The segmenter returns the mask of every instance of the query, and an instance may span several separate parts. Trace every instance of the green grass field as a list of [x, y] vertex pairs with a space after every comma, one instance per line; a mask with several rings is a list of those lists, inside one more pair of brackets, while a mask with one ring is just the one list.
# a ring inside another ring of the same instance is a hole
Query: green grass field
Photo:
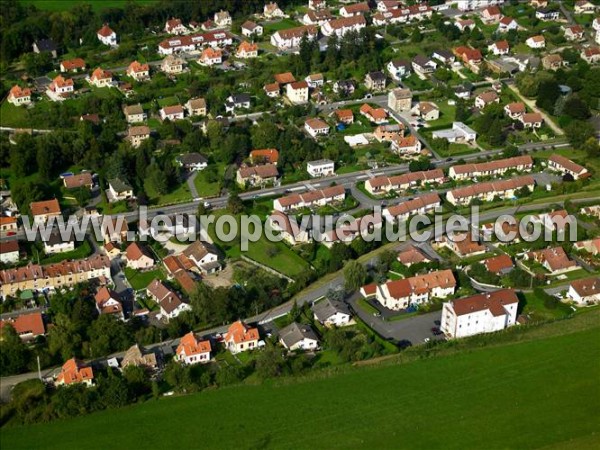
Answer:
[[[2, 430], [2, 447], [13, 449], [62, 449], [78, 445], [85, 435], [87, 449], [134, 448], [142, 436], [152, 436], [144, 446], [148, 448], [346, 448], [474, 449], [599, 448], [600, 348], [598, 314], [597, 310], [570, 320], [458, 344], [459, 352], [450, 347], [437, 356], [400, 364], [403, 354], [389, 357], [393, 362], [352, 367], [337, 372], [321, 371], [309, 378], [209, 390], [195, 395], [168, 398], [122, 409], [103, 412], [72, 420]], [[480, 342], [487, 342], [488, 346], [477, 348]]]
[[134, 290], [138, 290], [146, 288], [154, 279], [164, 280], [164, 275], [161, 269], [159, 268], [152, 270], [143, 272], [139, 271], [126, 267], [124, 270], [125, 275], [131, 286]]
[[[19, 0], [26, 5], [33, 5], [40, 10], [57, 11], [63, 11], [71, 9], [75, 5], [80, 3], [84, 4], [86, 3], [91, 5], [94, 10], [98, 11], [107, 8], [124, 8], [128, 0], [85, 0], [80, 2], [72, 0]], [[156, 3], [158, 0], [129, 0], [142, 5], [146, 5]]]

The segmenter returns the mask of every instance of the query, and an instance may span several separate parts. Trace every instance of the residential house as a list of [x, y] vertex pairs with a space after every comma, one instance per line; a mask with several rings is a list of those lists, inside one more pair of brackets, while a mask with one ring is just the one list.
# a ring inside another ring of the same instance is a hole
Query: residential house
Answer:
[[314, 319], [326, 327], [343, 327], [351, 324], [352, 316], [348, 307], [347, 304], [341, 301], [333, 300], [326, 298], [313, 304], [312, 308]]
[[542, 114], [537, 112], [532, 113], [524, 113], [519, 119], [522, 124], [524, 128], [540, 128], [544, 121]]
[[416, 55], [412, 60], [412, 67], [414, 72], [418, 74], [422, 79], [435, 71], [437, 67], [437, 63], [423, 55]]
[[266, 84], [263, 88], [267, 96], [271, 98], [275, 98], [280, 96], [280, 87], [279, 83], [275, 82], [274, 83], [270, 83]]
[[167, 119], [171, 121], [184, 119], [184, 110], [183, 106], [179, 105], [175, 105], [171, 106], [165, 106], [159, 110], [159, 114], [162, 121], [167, 120]]
[[223, 62], [222, 51], [219, 49], [213, 49], [212, 47], [208, 47], [203, 50], [199, 59], [199, 64], [205, 66], [212, 66], [220, 64]]
[[482, 201], [492, 201], [497, 198], [504, 199], [511, 199], [516, 197], [516, 191], [527, 187], [530, 192], [535, 188], [535, 179], [531, 176], [522, 176], [506, 180], [479, 183], [451, 190], [446, 193], [446, 198], [448, 202], [454, 205], [469, 205], [473, 200]]
[[137, 344], [133, 344], [125, 353], [120, 365], [122, 370], [129, 366], [141, 367], [150, 370], [154, 370], [158, 368], [158, 364], [156, 354], [152, 351], [147, 351], [142, 347]]
[[100, 88], [103, 87], [111, 87], [113, 83], [112, 73], [104, 70], [100, 68], [96, 68], [89, 79], [89, 83], [93, 86]]
[[440, 115], [440, 111], [438, 107], [434, 103], [430, 102], [423, 102], [425, 101], [417, 103], [410, 113], [426, 121], [431, 121], [439, 119]]
[[423, 215], [431, 212], [441, 205], [441, 199], [437, 193], [431, 193], [422, 195], [411, 200], [408, 200], [388, 208], [383, 211], [383, 217], [390, 223], [395, 223], [407, 220], [410, 216], [419, 214]]
[[285, 13], [279, 7], [276, 2], [271, 2], [264, 5], [263, 14], [266, 19], [274, 19], [283, 18], [285, 17]]
[[52, 39], [38, 39], [32, 44], [33, 52], [37, 54], [46, 53], [50, 53], [53, 58], [57, 58], [57, 47]]
[[13, 269], [0, 270], [0, 293], [5, 300], [8, 296], [15, 297], [18, 291], [30, 290], [34, 292], [51, 291], [58, 288], [66, 288], [95, 279], [106, 280], [110, 279], [110, 261], [107, 256], [95, 255], [86, 259], [66, 261], [52, 264], [40, 265], [31, 263], [26, 266]]
[[0, 233], [4, 234], [15, 233], [15, 235], [18, 230], [19, 226], [18, 228], [17, 218], [13, 216], [0, 216]]
[[537, 35], [527, 39], [525, 43], [529, 47], [533, 49], [540, 49], [545, 48], [545, 38], [541, 35]]
[[300, 324], [294, 322], [279, 331], [279, 341], [288, 351], [313, 351], [317, 349], [319, 345], [318, 337], [310, 325]]
[[244, 351], [253, 350], [258, 348], [259, 340], [259, 333], [257, 328], [251, 328], [249, 327], [241, 321], [235, 321], [229, 328], [224, 337], [224, 345], [233, 355]]
[[249, 94], [245, 93], [241, 93], [239, 94], [235, 94], [231, 95], [226, 99], [225, 106], [226, 112], [231, 113], [235, 112], [236, 109], [249, 109], [251, 106], [251, 99]]
[[124, 200], [128, 200], [134, 198], [133, 192], [133, 188], [126, 182], [119, 178], [115, 178], [108, 181], [108, 185], [109, 187], [107, 192], [109, 198], [109, 202], [115, 202]]
[[321, 27], [321, 31], [324, 36], [331, 36], [335, 34], [339, 39], [347, 33], [351, 31], [359, 32], [362, 29], [366, 27], [367, 23], [365, 17], [362, 15], [357, 15], [350, 17], [345, 17], [337, 19], [333, 19], [324, 23]]
[[513, 102], [505, 105], [504, 110], [505, 114], [511, 118], [512, 120], [516, 120], [520, 118], [526, 111], [526, 105], [522, 102]]
[[173, 55], [169, 55], [164, 58], [161, 64], [161, 69], [164, 73], [169, 74], [179, 74], [183, 72], [186, 66], [186, 62], [183, 59]]
[[286, 85], [290, 83], [296, 82], [296, 80], [294, 76], [291, 72], [286, 72], [282, 73], [274, 74], [274, 78], [276, 82], [282, 86]]
[[74, 93], [74, 83], [73, 79], [66, 79], [61, 75], [57, 75], [54, 79], [48, 86], [46, 93], [51, 100], [56, 101], [63, 101]]
[[260, 25], [252, 21], [245, 21], [241, 26], [241, 31], [242, 35], [247, 37], [258, 36], [262, 36], [263, 34], [263, 27]]
[[501, 276], [505, 275], [513, 270], [514, 266], [513, 262], [510, 256], [506, 254], [501, 254], [501, 255], [486, 259], [481, 262], [487, 270], [489, 272], [496, 275]]
[[144, 81], [150, 78], [150, 71], [149, 64], [145, 63], [140, 63], [136, 60], [134, 61], [128, 66], [126, 74], [130, 77], [137, 81]]
[[410, 136], [399, 137], [391, 141], [391, 150], [396, 153], [402, 156], [420, 154], [422, 147], [420, 140], [413, 135], [408, 135]]
[[146, 287], [146, 294], [158, 304], [160, 308], [160, 312], [157, 316], [158, 319], [167, 321], [176, 317], [184, 311], [190, 311], [191, 309], [189, 304], [182, 302], [181, 298], [167, 287], [159, 280], [155, 279]]
[[8, 102], [16, 106], [27, 105], [31, 104], [31, 90], [28, 88], [22, 88], [18, 85], [14, 85], [10, 90], [7, 99]]
[[186, 102], [184, 106], [188, 113], [188, 115], [192, 117], [197, 116], [206, 116], [207, 112], [207, 107], [206, 102], [204, 98], [191, 98]]
[[548, 54], [542, 58], [542, 65], [544, 69], [549, 70], [553, 70], [555, 71], [563, 67], [564, 64], [563, 59], [560, 54], [553, 53], [555, 54]]
[[249, 155], [252, 164], [271, 164], [276, 166], [279, 158], [279, 153], [277, 149], [260, 149], [252, 150]]
[[60, 72], [75, 72], [84, 71], [86, 67], [85, 61], [80, 58], [73, 58], [75, 59], [65, 60], [60, 63]]
[[124, 314], [121, 296], [113, 290], [103, 286], [98, 291], [95, 295], [96, 309], [100, 315], [107, 314], [120, 320], [124, 320]]
[[580, 25], [572, 25], [564, 28], [565, 32], [564, 35], [567, 40], [572, 41], [578, 41], [584, 38], [584, 30], [582, 26]]
[[579, 14], [594, 14], [596, 10], [596, 5], [593, 3], [589, 1], [585, 0], [580, 0], [575, 2], [574, 7], [574, 12], [576, 15]]
[[319, 88], [324, 86], [324, 77], [321, 73], [317, 73], [315, 74], [311, 74], [306, 77], [305, 80], [310, 88], [313, 89]]
[[39, 201], [30, 203], [30, 209], [34, 224], [35, 223], [45, 223], [52, 217], [59, 218], [62, 214], [61, 209], [57, 199], [50, 199], [52, 200]]
[[198, 51], [207, 46], [215, 48], [228, 46], [233, 44], [233, 35], [227, 31], [221, 30], [215, 30], [202, 33], [169, 38], [164, 40], [158, 44], [158, 54], [163, 55], [170, 55], [181, 52], [189, 52]]
[[204, 274], [212, 274], [218, 272], [222, 267], [222, 265], [219, 261], [219, 254], [216, 248], [212, 244], [200, 240], [196, 240], [184, 250], [183, 254], [190, 259], [196, 267], [198, 269]]
[[146, 121], [147, 115], [143, 109], [142, 105], [139, 103], [134, 105], [128, 105], [123, 108], [124, 115], [128, 124], [139, 123]]
[[73, 251], [75, 248], [75, 240], [73, 234], [63, 239], [63, 238], [58, 228], [53, 228], [48, 236], [48, 239], [43, 239], [44, 251], [45, 255], [49, 255], [63, 253]]
[[367, 118], [371, 122], [376, 124], [380, 124], [388, 122], [388, 116], [387, 111], [383, 108], [374, 108], [370, 105], [365, 103], [361, 106], [360, 110], [360, 114]]
[[324, 9], [324, 10], [315, 11], [311, 10], [307, 11], [302, 18], [302, 23], [306, 25], [322, 26], [325, 23], [333, 19], [333, 16], [329, 10]]
[[318, 34], [318, 27], [311, 25], [276, 31], [275, 33], [271, 35], [270, 41], [273, 46], [280, 50], [286, 50], [298, 47], [302, 39], [305, 34], [308, 40], [313, 40], [317, 38]]
[[406, 76], [410, 75], [411, 69], [411, 62], [407, 60], [393, 60], [388, 63], [386, 67], [388, 72], [393, 80], [398, 81], [402, 80]]
[[502, 15], [500, 8], [495, 5], [494, 6], [490, 6], [484, 9], [480, 13], [481, 19], [483, 23], [489, 24], [498, 22], [501, 19]]
[[178, 361], [187, 365], [192, 365], [200, 363], [206, 363], [210, 362], [211, 356], [211, 344], [209, 340], [201, 340], [197, 338], [194, 332], [190, 332], [182, 337], [175, 353], [175, 359]]
[[584, 60], [589, 64], [595, 64], [599, 62], [600, 62], [600, 47], [589, 47], [581, 50], [580, 57]]
[[308, 83], [304, 80], [301, 81], [293, 82], [286, 85], [286, 95], [290, 102], [295, 105], [304, 104], [308, 103], [309, 92], [309, 88]]
[[326, 0], [308, 0], [308, 9], [313, 10], [318, 10], [326, 8]]
[[493, 103], [500, 104], [500, 99], [497, 93], [493, 90], [489, 90], [482, 93], [478, 95], [475, 99], [475, 107], [481, 109], [482, 109], [489, 105]]
[[88, 388], [94, 384], [94, 375], [92, 367], [86, 365], [81, 361], [80, 361], [75, 358], [73, 358], [65, 362], [56, 378], [55, 383], [56, 386], [66, 386], [78, 384], [85, 384]]
[[237, 172], [236, 181], [242, 187], [254, 187], [259, 186], [272, 185], [276, 183], [279, 177], [279, 174], [276, 165], [272, 164], [263, 164], [265, 165], [249, 166], [240, 167]]
[[208, 158], [201, 154], [196, 152], [179, 155], [175, 158], [178, 165], [189, 171], [200, 171], [205, 169], [208, 165]]
[[104, 245], [104, 251], [111, 261], [118, 256], [120, 256], [121, 252], [120, 248], [111, 242], [109, 242]]
[[510, 51], [510, 46], [507, 40], [502, 40], [500, 41], [494, 42], [494, 43], [488, 46], [488, 51], [490, 51], [495, 55], [497, 56], [502, 55], [507, 55]]
[[385, 90], [386, 84], [386, 77], [383, 71], [375, 71], [374, 72], [370, 72], [366, 74], [365, 80], [365, 84], [366, 88], [372, 91], [380, 91]]
[[384, 193], [388, 193], [392, 191], [402, 191], [429, 184], [440, 184], [445, 181], [444, 172], [440, 169], [432, 169], [434, 170], [411, 172], [404, 174], [392, 176], [380, 176], [369, 179], [365, 181], [365, 188], [370, 194], [375, 195]]
[[589, 176], [588, 170], [584, 167], [563, 156], [557, 154], [553, 154], [547, 159], [548, 167], [563, 174], [569, 174], [576, 180]]
[[454, 233], [453, 237], [447, 236], [443, 236], [441, 244], [447, 248], [460, 258], [465, 258], [480, 255], [486, 253], [486, 247], [482, 245], [476, 240], [472, 240], [470, 233]]
[[402, 310], [412, 306], [417, 306], [425, 304], [434, 298], [438, 298], [442, 299], [454, 294], [456, 287], [456, 280], [451, 270], [441, 270], [393, 281], [389, 281], [383, 285], [376, 286], [375, 297], [377, 301], [387, 308], [393, 310]]
[[377, 3], [377, 10], [381, 12], [388, 12], [394, 10], [399, 9], [402, 5], [400, 1], [392, 0], [379, 0]]
[[169, 34], [178, 35], [186, 34], [189, 31], [179, 18], [172, 18], [166, 21], [164, 31]]
[[317, 118], [310, 118], [305, 121], [305, 125], [304, 127], [307, 132], [314, 138], [325, 135], [329, 134], [330, 126], [326, 122], [321, 119]]
[[451, 129], [439, 130], [433, 132], [431, 136], [435, 139], [445, 139], [451, 143], [471, 143], [475, 142], [477, 135], [475, 131], [463, 123], [461, 122], [453, 122]]
[[540, 20], [547, 21], [555, 21], [559, 19], [560, 13], [558, 10], [547, 8], [540, 8], [542, 9], [537, 9], [535, 13], [535, 17]]
[[584, 241], [581, 241], [574, 243], [573, 248], [577, 251], [584, 251], [594, 256], [600, 255], [600, 237]]
[[500, 19], [498, 26], [497, 32], [503, 33], [507, 32], [511, 30], [517, 30], [518, 28], [518, 24], [514, 18], [506, 16], [505, 16]]
[[447, 336], [454, 339], [472, 336], [478, 334], [500, 331], [516, 324], [519, 300], [514, 290], [510, 289], [504, 289], [495, 292], [480, 294], [447, 302], [443, 305], [440, 330]]
[[397, 88], [390, 91], [388, 95], [388, 107], [394, 111], [398, 113], [405, 111], [409, 111], [412, 107], [412, 93], [410, 89], [402, 88]]
[[415, 264], [428, 263], [432, 261], [421, 251], [413, 245], [409, 245], [407, 248], [399, 252], [396, 260], [406, 267], [410, 267]]
[[334, 93], [338, 94], [342, 96], [349, 96], [353, 94], [355, 90], [356, 86], [353, 80], [339, 80], [334, 83], [333, 88]]
[[119, 218], [115, 218], [110, 219], [107, 223], [103, 222], [102, 232], [105, 245], [106, 244], [111, 243], [115, 243], [120, 244], [128, 240], [128, 232], [129, 230], [127, 222], [123, 217]]
[[287, 212], [301, 208], [310, 208], [319, 207], [332, 204], [333, 203], [340, 203], [344, 201], [346, 197], [345, 188], [340, 185], [336, 185], [320, 190], [313, 190], [299, 194], [291, 194], [274, 200], [273, 205], [275, 211], [283, 212]]
[[134, 148], [138, 148], [144, 141], [150, 138], [151, 132], [150, 128], [145, 125], [140, 126], [133, 126], [128, 128], [127, 140], [129, 141]]
[[366, 13], [369, 13], [370, 9], [367, 1], [362, 3], [358, 3], [347, 5], [340, 8], [339, 13], [341, 17], [347, 18], [362, 15]]
[[566, 296], [573, 301], [579, 306], [594, 304], [600, 302], [600, 277], [592, 277], [590, 278], [580, 279], [571, 282]]
[[320, 159], [322, 160], [309, 161], [307, 164], [307, 171], [312, 178], [321, 177], [335, 175], [335, 164], [333, 161], [326, 159]]
[[280, 211], [275, 211], [267, 218], [267, 223], [271, 230], [278, 233], [282, 238], [286, 242], [290, 245], [293, 246], [312, 242], [312, 235], [310, 229], [300, 227], [297, 222], [295, 217], [291, 216], [291, 217]]
[[477, 49], [473, 49], [469, 47], [464, 46], [460, 46], [454, 49], [454, 53], [462, 60], [464, 64], [472, 70], [476, 72], [478, 71], [478, 67], [481, 63], [483, 59], [481, 52]]
[[240, 43], [236, 52], [236, 57], [243, 59], [257, 58], [258, 54], [258, 44], [247, 42], [249, 41], [244, 41]]
[[470, 19], [459, 19], [455, 21], [454, 25], [462, 32], [463, 32], [468, 29], [469, 30], [473, 30], [476, 26], [476, 24], [474, 20]]
[[528, 155], [514, 157], [481, 163], [457, 165], [449, 168], [449, 177], [456, 180], [470, 180], [477, 177], [488, 177], [504, 175], [507, 171], [530, 171], [533, 167], [533, 159]]
[[97, 38], [104, 44], [112, 47], [117, 46], [117, 34], [105, 23], [102, 28], [97, 31]]
[[380, 142], [391, 142], [399, 138], [404, 137], [404, 125], [400, 124], [383, 124], [376, 127], [374, 134], [375, 138]]
[[570, 259], [562, 247], [556, 247], [552, 248], [548, 248], [541, 250], [524, 253], [523, 259], [527, 261], [532, 261], [540, 264], [549, 271], [551, 275], [555, 275], [577, 269], [578, 267], [576, 262]]
[[449, 65], [454, 63], [455, 61], [455, 55], [451, 52], [447, 50], [437, 50], [432, 53], [432, 58], [436, 59], [444, 64]]
[[149, 251], [145, 247], [141, 245], [136, 242], [132, 242], [126, 249], [125, 254], [125, 258], [127, 267], [137, 270], [146, 270], [154, 267], [155, 262]]
[[30, 341], [40, 336], [44, 336], [46, 333], [46, 329], [42, 313], [38, 312], [36, 313], [21, 314], [13, 318], [8, 318], [0, 321], [0, 329], [10, 325], [13, 328], [22, 341]]
[[232, 22], [232, 19], [229, 12], [228, 11], [220, 10], [220, 11], [214, 14], [214, 23], [219, 27], [224, 27], [231, 26]]
[[20, 253], [18, 240], [11, 240], [9, 241], [4, 241], [0, 247], [0, 262], [4, 264], [11, 264], [19, 262]]

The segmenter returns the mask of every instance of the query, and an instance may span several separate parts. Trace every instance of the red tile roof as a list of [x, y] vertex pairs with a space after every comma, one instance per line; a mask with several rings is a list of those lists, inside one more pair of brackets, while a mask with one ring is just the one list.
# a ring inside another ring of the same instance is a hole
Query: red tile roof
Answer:
[[36, 336], [44, 335], [46, 331], [42, 314], [38, 312], [38, 313], [25, 314], [9, 319], [0, 321], [0, 329], [7, 325], [12, 326], [19, 335], [31, 334], [35, 337]]
[[230, 326], [225, 336], [225, 342], [233, 341], [236, 345], [237, 344], [244, 342], [252, 341], [260, 339], [259, 338], [258, 328], [249, 328], [247, 325], [240, 321], [237, 321]]

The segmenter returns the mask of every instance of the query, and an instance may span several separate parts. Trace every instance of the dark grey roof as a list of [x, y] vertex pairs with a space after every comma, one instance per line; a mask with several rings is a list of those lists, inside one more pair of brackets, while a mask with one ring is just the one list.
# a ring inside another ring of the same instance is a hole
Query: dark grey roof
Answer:
[[413, 59], [412, 61], [419, 66], [422, 67], [426, 66], [431, 60], [427, 57], [422, 55], [416, 55]]
[[55, 43], [50, 39], [42, 39], [35, 41], [35, 43], [37, 47], [40, 52], [49, 52], [56, 51], [57, 47]]
[[199, 153], [195, 152], [193, 153], [188, 153], [180, 155], [177, 158], [180, 163], [185, 166], [197, 164], [207, 163], [208, 159], [203, 155]]
[[345, 314], [350, 315], [350, 311], [346, 304], [342, 302], [329, 299], [325, 299], [313, 305], [312, 310], [318, 320], [322, 322], [325, 321], [335, 314], [339, 312]]
[[126, 182], [118, 178], [113, 179], [109, 180], [109, 183], [116, 192], [119, 193], [127, 191], [132, 190], [132, 187]]
[[311, 339], [318, 341], [318, 338], [312, 328], [308, 325], [303, 324], [299, 324], [294, 322], [281, 330], [280, 329], [279, 336], [283, 342], [286, 347], [289, 348], [293, 346], [297, 343], [306, 338]]
[[240, 94], [236, 94], [232, 95], [232, 99], [235, 104], [240, 104], [250, 102], [250, 95], [246, 93], [242, 93]]
[[369, 72], [368, 75], [373, 81], [385, 81], [386, 77], [384, 73], [381, 71], [376, 71], [372, 72]]
[[46, 243], [48, 246], [52, 246], [61, 244], [66, 242], [70, 242], [74, 240], [73, 232], [72, 234], [65, 239], [63, 239], [60, 232], [58, 228], [53, 228]]
[[410, 61], [406, 60], [393, 60], [392, 63], [395, 67], [401, 67], [410, 68]]
[[434, 53], [446, 59], [450, 59], [454, 58], [454, 57], [453, 53], [448, 50], [438, 50], [434, 52]]

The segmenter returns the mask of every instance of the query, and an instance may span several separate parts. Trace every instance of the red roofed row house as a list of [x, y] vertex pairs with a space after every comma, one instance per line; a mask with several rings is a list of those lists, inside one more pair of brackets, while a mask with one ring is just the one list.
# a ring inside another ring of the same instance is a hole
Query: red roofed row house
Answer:
[[429, 6], [424, 4], [422, 5], [415, 4], [407, 7], [388, 9], [385, 11], [379, 11], [372, 16], [374, 26], [382, 26], [388, 24], [397, 24], [423, 20], [431, 18], [433, 10]]
[[7, 269], [0, 271], [0, 292], [3, 298], [16, 295], [17, 291], [31, 290], [35, 292], [73, 286], [80, 283], [99, 278], [106, 280], [110, 279], [110, 261], [107, 256], [96, 255], [86, 259], [69, 261], [63, 261], [59, 263], [44, 265], [30, 264], [26, 266], [13, 269]]
[[271, 35], [270, 41], [272, 45], [276, 47], [280, 50], [284, 50], [298, 47], [304, 35], [306, 35], [308, 40], [315, 40], [318, 36], [318, 28], [312, 24], [307, 26], [303, 26], [277, 31]]
[[390, 207], [383, 211], [383, 217], [390, 223], [395, 223], [399, 221], [407, 220], [411, 215], [422, 214], [426, 214], [433, 211], [437, 207], [441, 206], [441, 199], [437, 193], [429, 193], [421, 196]]
[[503, 174], [510, 170], [523, 171], [531, 171], [533, 167], [533, 161], [531, 157], [527, 155], [481, 163], [467, 164], [449, 167], [449, 177], [456, 180], [470, 180], [476, 177], [498, 176]]
[[374, 195], [378, 194], [387, 193], [391, 191], [400, 191], [413, 188], [427, 184], [438, 183], [443, 183], [445, 179], [442, 169], [436, 169], [434, 170], [413, 172], [390, 177], [384, 176], [371, 178], [365, 182], [365, 189], [370, 193]]
[[347, 32], [354, 31], [358, 32], [367, 26], [367, 21], [363, 15], [358, 14], [354, 16], [335, 19], [330, 20], [324, 23], [321, 27], [321, 31], [324, 36], [331, 36], [335, 34], [339, 38], [343, 37]]
[[563, 156], [556, 154], [552, 154], [548, 159], [548, 167], [563, 174], [569, 174], [576, 180], [582, 178], [588, 177], [590, 174], [586, 168], [578, 164]]
[[403, 279], [391, 281], [381, 285], [372, 285], [361, 288], [361, 292], [363, 296], [368, 297], [374, 295], [377, 301], [390, 310], [401, 310], [413, 306], [424, 305], [434, 298], [445, 298], [455, 293], [456, 285], [456, 280], [451, 270], [442, 270]]
[[320, 190], [310, 191], [300, 194], [291, 194], [274, 200], [273, 204], [274, 210], [284, 212], [301, 208], [310, 208], [328, 205], [332, 203], [344, 201], [346, 195], [344, 186], [339, 185], [337, 186], [333, 186]]
[[492, 293], [480, 294], [444, 303], [442, 313], [440, 330], [447, 336], [451, 338], [460, 338], [479, 334], [499, 331], [517, 324], [518, 298], [514, 290], [510, 289], [503, 289]]
[[535, 179], [531, 176], [523, 176], [506, 180], [479, 183], [468, 186], [457, 188], [447, 192], [446, 197], [447, 201], [454, 205], [469, 205], [472, 201], [476, 199], [480, 201], [492, 201], [497, 197], [504, 199], [510, 199], [516, 196], [516, 191], [526, 187], [532, 192], [535, 186]]
[[198, 50], [206, 45], [214, 48], [232, 45], [233, 41], [233, 37], [228, 31], [220, 30], [208, 31], [210, 32], [169, 38], [159, 43], [158, 48], [158, 53], [161, 55], [172, 55], [173, 53], [186, 52]]

